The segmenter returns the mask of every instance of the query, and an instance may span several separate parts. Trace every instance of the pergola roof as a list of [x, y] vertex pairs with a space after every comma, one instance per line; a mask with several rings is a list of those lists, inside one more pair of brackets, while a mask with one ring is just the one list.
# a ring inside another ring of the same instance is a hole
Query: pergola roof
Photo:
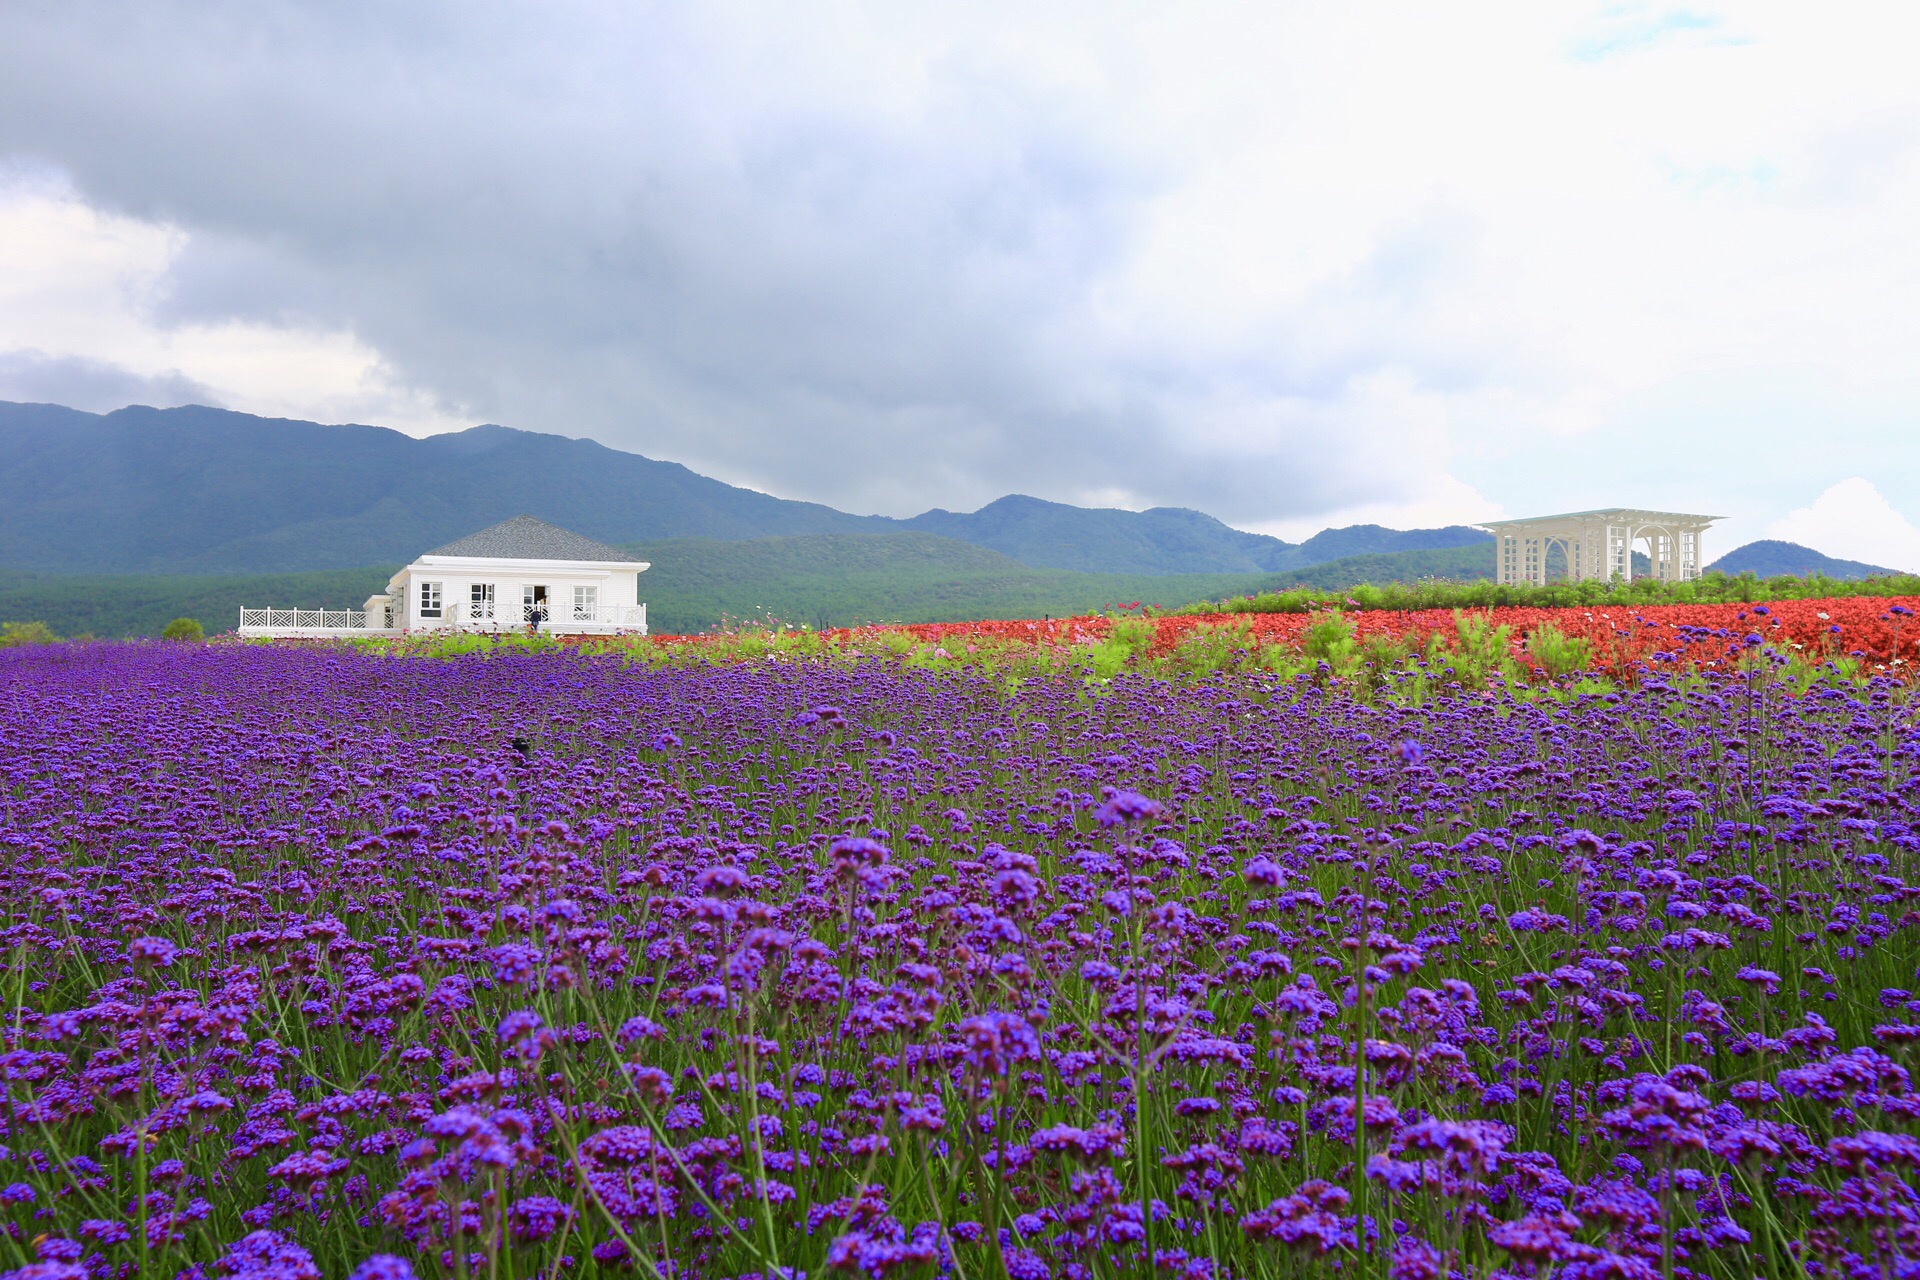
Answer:
[[1485, 521], [1470, 527], [1486, 530], [1578, 521], [1584, 522], [1605, 519], [1610, 522], [1644, 524], [1682, 523], [1687, 524], [1706, 524], [1726, 517], [1721, 516], [1667, 512], [1628, 508], [1608, 508], [1594, 510], [1498, 521]]

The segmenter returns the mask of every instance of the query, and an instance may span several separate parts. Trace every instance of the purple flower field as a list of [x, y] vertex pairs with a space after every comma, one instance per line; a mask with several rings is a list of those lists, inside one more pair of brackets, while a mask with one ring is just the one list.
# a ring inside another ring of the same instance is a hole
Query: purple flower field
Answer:
[[0, 1211], [9, 1276], [443, 1277], [1221, 1276], [1920, 1277], [1920, 1099], [1910, 1086], [1920, 1028], [1919, 732], [1906, 691], [1890, 683], [1787, 694], [1744, 675], [1679, 678], [1570, 702], [1462, 692], [1410, 707], [1370, 706], [1331, 686], [1247, 672], [1192, 681], [1004, 679], [863, 661], [664, 667], [556, 653], [427, 660], [265, 647], [63, 645], [0, 652], [0, 867], [7, 908]]

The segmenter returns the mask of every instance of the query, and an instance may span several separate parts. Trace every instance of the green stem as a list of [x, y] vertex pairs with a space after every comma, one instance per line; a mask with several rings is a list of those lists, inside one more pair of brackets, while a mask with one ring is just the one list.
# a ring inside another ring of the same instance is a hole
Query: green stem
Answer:
[[1136, 995], [1135, 1048], [1133, 1087], [1136, 1187], [1141, 1210], [1146, 1254], [1146, 1269], [1151, 1272], [1156, 1254], [1156, 1233], [1151, 1201], [1149, 1175], [1150, 1149], [1148, 1145], [1146, 1116], [1145, 979], [1141, 962], [1141, 924], [1133, 908], [1138, 904], [1130, 903], [1131, 927], [1129, 935], [1132, 973]]
[[1366, 1043], [1370, 1020], [1370, 1000], [1367, 986], [1366, 961], [1368, 926], [1368, 898], [1364, 882], [1361, 887], [1358, 947], [1356, 951], [1356, 1049], [1354, 1067], [1354, 1124], [1353, 1189], [1352, 1196], [1355, 1215], [1355, 1252], [1363, 1258], [1367, 1255], [1366, 1222], [1368, 1202], [1365, 1149]]

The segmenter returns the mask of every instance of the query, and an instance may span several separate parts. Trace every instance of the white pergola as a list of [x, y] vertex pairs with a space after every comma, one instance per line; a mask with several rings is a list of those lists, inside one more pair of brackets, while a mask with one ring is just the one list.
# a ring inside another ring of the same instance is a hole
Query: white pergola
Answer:
[[1620, 508], [1615, 508], [1485, 523], [1475, 526], [1496, 536], [1496, 580], [1502, 584], [1546, 584], [1548, 551], [1556, 545], [1564, 552], [1568, 580], [1630, 581], [1633, 576], [1632, 552], [1644, 549], [1651, 563], [1652, 578], [1677, 583], [1698, 578], [1702, 569], [1701, 538], [1709, 524], [1724, 517]]

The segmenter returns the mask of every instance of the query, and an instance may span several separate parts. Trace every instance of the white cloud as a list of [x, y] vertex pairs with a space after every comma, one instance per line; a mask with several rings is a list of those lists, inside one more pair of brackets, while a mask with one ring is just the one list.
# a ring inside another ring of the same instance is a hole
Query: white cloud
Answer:
[[[61, 369], [120, 369], [139, 386], [205, 385], [233, 408], [433, 430], [480, 418], [601, 439], [777, 493], [892, 513], [971, 506], [1012, 490], [1060, 500], [1197, 506], [1244, 525], [1297, 530], [1358, 519], [1431, 523], [1618, 504], [1726, 511], [1728, 536], [1758, 528], [1810, 488], [1839, 478], [1807, 445], [1873, 461], [1872, 480], [1920, 473], [1920, 389], [1907, 350], [1920, 324], [1920, 86], [1910, 67], [1915, 11], [1903, 0], [1834, 9], [1797, 0], [1443, 5], [902, 5], [882, 0], [818, 7], [736, 2], [536, 6], [149, 2], [124, 15], [88, 5], [0, 6], [0, 149], [68, 182], [0, 209], [0, 347], [94, 365], [15, 360], [43, 384]], [[1800, 374], [1791, 412], [1753, 389]]]
[[223, 407], [219, 394], [174, 369], [143, 374], [114, 364], [82, 356], [52, 356], [35, 349], [0, 350], [0, 400], [59, 405], [88, 412], [105, 413], [133, 404], [165, 408], [193, 404]]
[[1827, 554], [1909, 572], [1920, 572], [1920, 528], [1893, 507], [1871, 481], [1855, 476], [1828, 487], [1809, 506], [1793, 510], [1767, 527], [1767, 537], [1793, 542]]
[[1260, 523], [1247, 526], [1251, 531], [1300, 542], [1322, 530], [1361, 524], [1374, 524], [1397, 529], [1428, 528], [1477, 523], [1506, 518], [1509, 512], [1468, 485], [1449, 475], [1439, 475], [1423, 490], [1398, 501], [1370, 503], [1334, 510], [1311, 518]]
[[0, 399], [50, 401], [96, 412], [141, 402], [163, 407], [198, 402], [264, 415], [375, 423], [423, 434], [473, 425], [403, 383], [379, 353], [344, 330], [258, 320], [167, 323], [154, 314], [167, 293], [169, 273], [193, 237], [171, 224], [97, 211], [56, 178], [18, 171], [0, 186]]

